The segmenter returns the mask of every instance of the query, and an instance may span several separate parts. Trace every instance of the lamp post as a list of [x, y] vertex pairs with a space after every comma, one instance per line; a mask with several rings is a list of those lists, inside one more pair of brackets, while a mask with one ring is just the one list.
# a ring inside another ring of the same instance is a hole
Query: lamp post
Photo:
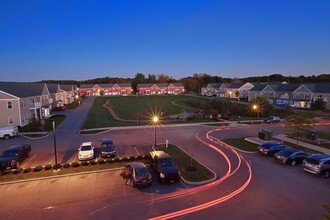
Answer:
[[152, 120], [154, 124], [154, 145], [156, 148], [156, 126], [159, 120], [158, 116], [154, 116]]
[[258, 105], [254, 104], [252, 107], [254, 113], [257, 113], [257, 117], [259, 120], [259, 111], [258, 107], [259, 109]]
[[57, 160], [57, 156], [56, 141], [56, 131], [55, 122], [56, 121], [52, 120], [53, 129], [54, 141], [54, 145], [55, 159], [55, 167], [54, 171], [57, 171], [58, 170], [57, 167], [58, 166], [57, 163], [58, 165]]

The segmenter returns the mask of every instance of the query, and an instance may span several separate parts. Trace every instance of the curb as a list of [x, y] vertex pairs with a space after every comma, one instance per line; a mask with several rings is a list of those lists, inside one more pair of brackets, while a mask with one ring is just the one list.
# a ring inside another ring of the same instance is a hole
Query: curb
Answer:
[[50, 132], [46, 132], [48, 133], [44, 136], [38, 137], [33, 138], [35, 137], [30, 137], [23, 134], [19, 134], [19, 136], [24, 137], [24, 138], [33, 140], [42, 139], [48, 137], [50, 134]]
[[78, 134], [80, 136], [94, 136], [103, 134], [111, 131], [111, 129], [104, 129], [106, 130], [98, 133], [90, 134], [81, 134], [81, 130]]
[[[177, 145], [175, 144], [178, 148], [194, 159], [199, 163], [205, 167], [211, 172], [214, 174], [214, 178], [208, 180], [197, 182], [192, 182], [185, 180], [181, 175], [180, 178], [181, 180], [188, 185], [196, 186], [201, 185], [202, 185], [215, 181], [217, 179], [217, 175], [214, 171], [209, 168], [203, 163], [187, 152]], [[154, 146], [152, 146], [152, 149], [155, 150]], [[165, 143], [161, 143], [159, 144], [163, 144]]]
[[89, 174], [105, 172], [120, 170], [124, 168], [125, 167], [118, 167], [120, 168], [115, 168], [102, 170], [90, 171], [75, 173], [70, 174], [56, 175], [47, 177], [35, 178], [28, 179], [22, 180], [12, 181], [2, 182], [1, 181], [0, 186], [3, 185], [13, 184], [20, 183], [31, 182], [33, 181], [44, 180], [56, 178], [68, 177], [73, 176]]

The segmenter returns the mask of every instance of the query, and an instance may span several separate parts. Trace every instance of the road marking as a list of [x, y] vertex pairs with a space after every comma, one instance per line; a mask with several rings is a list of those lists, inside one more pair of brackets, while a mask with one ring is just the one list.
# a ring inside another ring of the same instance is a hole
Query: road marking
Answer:
[[136, 151], [138, 156], [140, 155], [136, 147], [136, 145], [133, 145], [133, 147]]
[[34, 159], [37, 155], [36, 153], [32, 158], [23, 165], [22, 168], [25, 168], [26, 165]]

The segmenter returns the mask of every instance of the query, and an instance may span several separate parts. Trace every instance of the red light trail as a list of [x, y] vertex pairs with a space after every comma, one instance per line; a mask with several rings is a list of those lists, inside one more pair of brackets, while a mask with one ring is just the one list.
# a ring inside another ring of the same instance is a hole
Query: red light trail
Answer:
[[214, 143], [226, 148], [230, 150], [235, 154], [238, 159], [238, 164], [236, 168], [232, 171], [232, 165], [230, 160], [228, 156], [221, 150], [215, 146], [203, 140], [196, 133], [196, 139], [203, 144], [214, 150], [218, 153], [224, 158], [228, 165], [228, 169], [225, 175], [219, 179], [211, 183], [200, 186], [190, 189], [180, 191], [169, 194], [155, 198], [151, 201], [156, 201], [176, 198], [192, 194], [194, 194], [218, 185], [238, 171], [241, 166], [243, 160], [248, 170], [249, 176], [242, 186], [230, 193], [226, 195], [205, 203], [188, 208], [177, 211], [160, 216], [149, 219], [155, 220], [158, 219], [168, 219], [177, 217], [181, 216], [202, 210], [213, 206], [219, 204], [228, 200], [242, 192], [249, 184], [252, 178], [252, 172], [250, 164], [246, 160], [243, 156], [238, 153], [235, 149], [225, 143], [221, 142], [215, 138], [210, 136], [210, 134], [216, 131], [221, 130], [221, 128], [217, 128], [207, 132], [206, 137], [208, 140]]

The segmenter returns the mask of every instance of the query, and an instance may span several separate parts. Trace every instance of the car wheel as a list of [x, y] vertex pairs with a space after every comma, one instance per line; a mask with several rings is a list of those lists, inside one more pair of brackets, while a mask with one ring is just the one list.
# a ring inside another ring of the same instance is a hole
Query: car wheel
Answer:
[[325, 178], [329, 178], [330, 176], [330, 171], [329, 170], [324, 172], [324, 176]]
[[5, 135], [4, 137], [7, 141], [10, 137], [9, 135]]
[[292, 160], [291, 163], [292, 166], [295, 166], [297, 164], [295, 160]]

